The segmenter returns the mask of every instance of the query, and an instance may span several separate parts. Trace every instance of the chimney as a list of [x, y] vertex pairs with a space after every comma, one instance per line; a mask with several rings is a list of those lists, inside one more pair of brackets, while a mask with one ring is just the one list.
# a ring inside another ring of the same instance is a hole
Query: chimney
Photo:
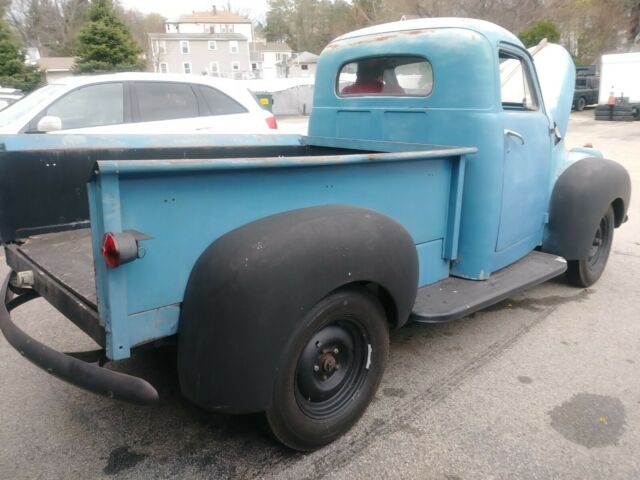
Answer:
[[212, 5], [212, 11], [214, 15], [217, 15], [217, 7], [214, 5]]

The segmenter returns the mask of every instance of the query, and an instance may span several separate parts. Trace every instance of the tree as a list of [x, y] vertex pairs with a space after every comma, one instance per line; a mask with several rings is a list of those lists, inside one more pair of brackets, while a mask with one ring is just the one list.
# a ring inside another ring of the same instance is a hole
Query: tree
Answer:
[[150, 13], [146, 14], [134, 9], [125, 9], [120, 6], [116, 6], [115, 9], [117, 15], [129, 29], [134, 40], [144, 48], [147, 58], [152, 57], [151, 46], [148, 37], [149, 33], [165, 33], [165, 24], [166, 18], [157, 13]]
[[16, 39], [5, 21], [0, 16], [0, 84], [4, 87], [9, 87], [18, 88], [26, 92], [33, 90], [43, 82], [43, 72], [36, 66], [30, 66], [25, 64], [23, 54]]
[[318, 54], [332, 39], [357, 27], [356, 17], [353, 13], [353, 6], [343, 0], [270, 0], [263, 31], [265, 38], [269, 41], [282, 41], [288, 43], [295, 51], [309, 51]]
[[134, 40], [130, 31], [122, 21], [117, 17], [111, 0], [93, 0], [88, 14], [89, 20], [80, 33], [78, 39], [78, 46], [76, 53], [78, 59], [74, 68], [75, 73], [101, 73], [119, 71], [144, 70], [145, 62], [141, 57], [143, 50]]
[[86, 21], [89, 5], [89, 0], [13, 0], [7, 15], [8, 21], [20, 37], [24, 45], [38, 48], [42, 56], [71, 56], [76, 44], [78, 33]]
[[550, 42], [558, 42], [560, 39], [560, 32], [553, 22], [546, 20], [541, 20], [534, 24], [528, 29], [521, 32], [518, 36], [526, 47], [531, 47], [536, 45], [545, 38]]

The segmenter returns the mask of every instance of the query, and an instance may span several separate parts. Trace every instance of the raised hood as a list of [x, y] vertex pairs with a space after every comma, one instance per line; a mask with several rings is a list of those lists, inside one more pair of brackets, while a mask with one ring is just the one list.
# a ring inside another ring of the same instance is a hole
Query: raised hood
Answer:
[[533, 57], [547, 114], [555, 122], [563, 137], [566, 133], [573, 100], [575, 85], [575, 66], [568, 52], [560, 45], [548, 43], [544, 39], [538, 46], [528, 49]]

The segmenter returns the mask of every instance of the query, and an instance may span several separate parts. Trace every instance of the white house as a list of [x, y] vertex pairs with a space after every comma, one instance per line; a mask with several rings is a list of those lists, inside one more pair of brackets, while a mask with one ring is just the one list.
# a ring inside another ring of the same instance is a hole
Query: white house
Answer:
[[287, 76], [287, 64], [292, 55], [292, 50], [285, 42], [252, 42], [250, 46], [251, 67], [254, 78], [272, 79], [279, 78], [283, 78]]
[[289, 77], [314, 77], [316, 72], [317, 64], [319, 56], [309, 52], [302, 52], [294, 55], [288, 62], [289, 70]]
[[254, 41], [253, 27], [251, 21], [245, 17], [223, 10], [218, 10], [214, 5], [210, 11], [194, 11], [190, 14], [180, 16], [178, 20], [170, 21], [165, 22], [165, 33], [206, 33], [210, 34], [227, 33], [233, 33], [240, 34], [247, 38], [250, 43]]
[[199, 12], [181, 16], [178, 20], [165, 22], [165, 33], [152, 33], [148, 35], [151, 46], [151, 63], [154, 71], [160, 73], [178, 73], [206, 75], [237, 79], [251, 78], [251, 69], [249, 49], [249, 43], [253, 37], [253, 28], [251, 22], [246, 18], [227, 11], [218, 10], [214, 7], [211, 11]]

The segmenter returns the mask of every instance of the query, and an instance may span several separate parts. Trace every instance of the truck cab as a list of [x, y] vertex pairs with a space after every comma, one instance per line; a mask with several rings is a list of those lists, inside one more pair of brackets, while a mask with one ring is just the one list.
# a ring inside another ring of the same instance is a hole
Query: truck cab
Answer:
[[[478, 152], [467, 156], [458, 258], [450, 265], [451, 275], [481, 280], [525, 255], [541, 244], [549, 232], [549, 200], [555, 180], [571, 161], [588, 156], [602, 156], [596, 151], [572, 152], [570, 161], [564, 143], [574, 84], [574, 67], [568, 52], [556, 45], [543, 45], [532, 55], [513, 34], [489, 22], [465, 19], [419, 19], [368, 28], [339, 37], [325, 49], [319, 61], [313, 114], [310, 122], [309, 135], [327, 142], [342, 138], [467, 146], [477, 147]], [[349, 80], [349, 71], [361, 61], [380, 60], [387, 76], [395, 77], [394, 82], [406, 87], [403, 93], [353, 94], [342, 95], [343, 83]], [[422, 82], [423, 90], [411, 89], [411, 82]]]
[[[13, 273], [5, 281], [3, 292], [14, 291], [0, 311], [0, 327], [10, 343], [33, 362], [62, 379], [106, 396], [142, 403], [157, 401], [157, 391], [143, 379], [107, 370], [53, 350], [26, 336], [11, 320], [9, 311], [40, 294], [101, 345], [97, 358], [108, 362], [128, 358], [134, 349], [161, 341], [177, 343], [181, 392], [201, 408], [226, 413], [263, 413], [274, 436], [296, 450], [313, 450], [339, 437], [362, 416], [382, 377], [389, 347], [388, 331], [412, 321], [429, 323], [456, 320], [566, 271], [569, 282], [582, 287], [595, 283], [606, 266], [615, 228], [625, 222], [631, 187], [627, 171], [592, 148], [565, 149], [564, 141], [573, 95], [575, 70], [569, 54], [560, 46], [545, 43], [528, 52], [516, 37], [492, 23], [467, 19], [419, 19], [371, 27], [338, 37], [320, 55], [308, 136], [135, 136], [1, 137], [0, 186], [4, 194], [0, 232]], [[26, 190], [34, 196], [26, 203], [16, 201]]]

